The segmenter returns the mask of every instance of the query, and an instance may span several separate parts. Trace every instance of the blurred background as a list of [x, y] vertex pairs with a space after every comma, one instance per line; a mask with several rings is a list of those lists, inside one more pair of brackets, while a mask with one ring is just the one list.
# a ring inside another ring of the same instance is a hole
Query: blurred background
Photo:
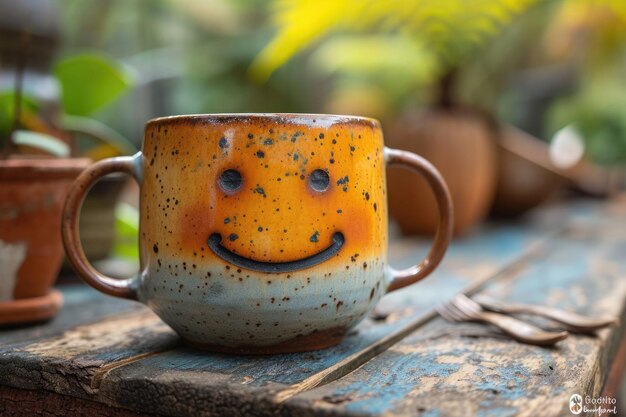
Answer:
[[[456, 233], [459, 238], [473, 233], [487, 217], [517, 218], [546, 201], [583, 195], [603, 199], [623, 189], [626, 149], [626, 2], [619, 0], [366, 1], [362, 0], [274, 1], [248, 0], [100, 0], [94, 3], [76, 0], [0, 1], [0, 134], [3, 157], [18, 154], [46, 154], [100, 158], [136, 152], [140, 145], [144, 122], [156, 116], [195, 113], [261, 112], [297, 112], [354, 114], [381, 119], [388, 145], [420, 153], [437, 165], [449, 184], [456, 208]], [[132, 183], [117, 176], [99, 185], [90, 195], [81, 222], [81, 235], [91, 259], [136, 259], [136, 199]], [[409, 234], [431, 233], [435, 223], [434, 201], [424, 197], [429, 191], [404, 191], [405, 176], [389, 170], [390, 211], [401, 232]]]
[[[176, 114], [257, 112], [326, 113], [368, 116], [381, 120], [387, 146], [413, 151], [431, 161], [441, 172], [450, 188], [455, 208], [455, 239], [461, 241], [482, 232], [484, 223], [496, 228], [504, 222], [524, 222], [538, 206], [587, 198], [607, 199], [624, 192], [626, 175], [626, 0], [65, 0], [0, 0], [0, 168], [10, 160], [54, 159], [50, 173], [64, 163], [77, 167], [76, 157], [96, 160], [138, 152], [145, 122], [151, 118]], [[62, 203], [74, 177], [58, 179], [41, 169], [39, 178], [10, 176], [0, 180], [0, 250], [4, 250], [2, 270], [13, 274], [26, 255], [19, 242], [28, 241], [27, 271], [18, 280], [14, 294], [0, 292], [0, 303], [30, 298], [46, 301], [63, 261], [60, 225]], [[138, 190], [135, 182], [122, 175], [109, 175], [90, 191], [80, 216], [80, 234], [87, 256], [101, 272], [118, 277], [134, 276], [138, 268]], [[424, 240], [424, 252], [437, 224], [435, 199], [422, 179], [391, 169], [387, 171], [392, 238], [405, 235]], [[62, 282], [79, 282], [66, 260], [59, 277]], [[6, 196], [28, 196], [13, 202]], [[18, 242], [15, 247], [3, 246], [4, 242]]]

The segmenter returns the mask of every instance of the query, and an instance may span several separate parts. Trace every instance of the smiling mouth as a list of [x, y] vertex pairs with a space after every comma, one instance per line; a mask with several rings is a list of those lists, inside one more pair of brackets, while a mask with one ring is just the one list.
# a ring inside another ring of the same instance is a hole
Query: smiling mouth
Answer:
[[340, 232], [336, 232], [333, 236], [331, 245], [322, 251], [308, 257], [292, 261], [284, 262], [266, 262], [253, 260], [237, 254], [233, 252], [221, 245], [222, 237], [219, 233], [215, 233], [211, 234], [207, 241], [208, 246], [217, 256], [230, 263], [239, 267], [260, 272], [279, 273], [290, 272], [311, 267], [321, 263], [333, 257], [341, 248], [345, 241], [344, 235]]

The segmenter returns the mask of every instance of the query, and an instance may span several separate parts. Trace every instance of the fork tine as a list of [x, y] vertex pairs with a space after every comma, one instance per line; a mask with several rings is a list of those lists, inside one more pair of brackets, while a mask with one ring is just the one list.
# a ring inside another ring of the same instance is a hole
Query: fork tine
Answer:
[[471, 319], [467, 314], [452, 301], [451, 300], [448, 304], [449, 309], [455, 317], [456, 317], [457, 321], [467, 321]]
[[470, 321], [479, 320], [481, 312], [480, 311], [476, 311], [463, 304], [459, 305], [459, 303], [455, 303], [454, 305], [457, 311], [459, 311], [464, 317], [465, 321]]
[[452, 322], [457, 321], [453, 314], [450, 314], [446, 304], [443, 304], [437, 307], [436, 306], [436, 311], [446, 320], [450, 322]]
[[464, 294], [463, 295], [463, 300], [469, 305], [473, 306], [474, 309], [478, 311], [483, 311], [483, 309], [481, 305], [474, 300]]
[[439, 307], [438, 307], [435, 309], [439, 316], [442, 318], [446, 321], [450, 322], [451, 320], [451, 319], [443, 309]]
[[453, 306], [449, 305], [447, 305], [447, 310], [449, 315], [453, 317], [454, 321], [459, 322], [459, 321], [463, 321], [463, 317], [459, 313]]
[[448, 321], [452, 321], [450, 316], [448, 316], [448, 315], [444, 308], [440, 306], [439, 306], [435, 308], [436, 312], [445, 320]]
[[441, 312], [445, 315], [444, 318], [449, 321], [454, 322], [462, 321], [462, 318], [454, 308], [452, 308], [450, 303], [448, 301], [440, 306], [440, 308]]
[[468, 312], [474, 313], [481, 313], [482, 309], [479, 304], [462, 294], [458, 294], [453, 300], [456, 306], [461, 309]]
[[438, 307], [437, 310], [446, 320], [455, 322], [474, 321], [489, 323], [520, 342], [538, 345], [552, 345], [568, 336], [568, 332], [547, 332], [525, 322], [502, 314], [485, 312], [479, 305], [477, 309], [476, 303], [468, 299], [463, 295], [459, 295]]
[[454, 302], [450, 302], [450, 309], [455, 313], [458, 318], [459, 321], [468, 321], [473, 319], [473, 317], [470, 311], [467, 311], [463, 308]]
[[454, 302], [455, 304], [463, 307], [464, 308], [475, 310], [477, 308], [476, 307], [475, 303], [464, 295], [463, 294], [459, 294], [454, 297]]

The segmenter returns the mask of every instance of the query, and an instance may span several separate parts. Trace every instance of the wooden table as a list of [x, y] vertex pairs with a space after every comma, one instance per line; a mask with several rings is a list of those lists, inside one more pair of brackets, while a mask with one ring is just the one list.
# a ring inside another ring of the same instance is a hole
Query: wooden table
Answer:
[[[468, 237], [456, 240], [439, 270], [420, 284], [384, 297], [372, 317], [363, 322], [341, 345], [324, 351], [266, 357], [232, 356], [195, 351], [181, 346], [178, 336], [141, 304], [106, 297], [84, 286], [64, 286], [66, 304], [59, 316], [49, 323], [26, 328], [0, 331], [0, 415], [158, 415], [231, 416], [377, 416], [567, 416], [569, 397], [575, 393], [594, 396], [613, 393], [625, 365], [626, 343], [617, 353], [625, 328], [626, 276], [626, 199], [610, 202], [580, 202], [544, 209], [515, 224], [490, 224]], [[476, 324], [449, 324], [433, 313], [433, 307], [460, 291], [487, 293], [500, 299], [557, 306], [589, 314], [608, 313], [622, 317], [621, 325], [591, 335], [573, 335], [553, 349], [517, 344], [489, 327]], [[396, 265], [406, 265], [429, 246], [427, 240], [405, 239], [393, 241], [389, 252]]]

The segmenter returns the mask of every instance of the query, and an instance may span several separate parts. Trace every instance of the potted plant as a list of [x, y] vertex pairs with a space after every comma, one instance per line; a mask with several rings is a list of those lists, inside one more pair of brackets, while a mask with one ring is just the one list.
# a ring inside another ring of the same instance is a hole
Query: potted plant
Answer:
[[[131, 154], [136, 151], [135, 146], [114, 130], [90, 116], [112, 102], [133, 84], [132, 76], [120, 64], [108, 57], [91, 53], [68, 56], [54, 65], [54, 74], [61, 86], [61, 100], [63, 111], [61, 122], [62, 129], [72, 136], [73, 154], [87, 157], [93, 160], [99, 160], [104, 158]], [[113, 247], [115, 235], [115, 206], [127, 182], [127, 177], [122, 174], [113, 174], [105, 177], [94, 186], [86, 197], [80, 219], [81, 241], [90, 260], [94, 261], [106, 258]]]
[[558, 148], [560, 140], [565, 136], [576, 137], [583, 151], [583, 161], [568, 171], [568, 176], [579, 191], [596, 196], [611, 196], [623, 190], [626, 179], [624, 167], [626, 160], [626, 88], [623, 81], [623, 75], [626, 68], [624, 57], [626, 37], [626, 16], [623, 2], [566, 2], [553, 21], [545, 41], [545, 48], [554, 56], [571, 63], [579, 75], [576, 87], [567, 94], [550, 103], [545, 116], [546, 132], [552, 139], [551, 148]]
[[[620, 165], [626, 160], [626, 124], [623, 109], [625, 104], [622, 77], [624, 66], [621, 59], [626, 32], [622, 5], [614, 2], [579, 2], [565, 1], [552, 6], [548, 13], [527, 14], [517, 22], [517, 30], [509, 31], [508, 35], [517, 33], [517, 42], [509, 36], [501, 36], [490, 49], [490, 61], [498, 61], [497, 50], [515, 50], [515, 71], [508, 71], [509, 85], [501, 105], [501, 116], [525, 131], [508, 126], [503, 128], [499, 140], [499, 167], [497, 191], [491, 213], [499, 217], [511, 217], [523, 214], [547, 199], [566, 184], [578, 192], [599, 197], [610, 196], [622, 188], [626, 178]], [[503, 78], [490, 73], [489, 78]], [[507, 58], [509, 69], [511, 59]]]
[[[507, 1], [475, 2], [440, 1], [433, 4], [415, 1], [384, 3], [357, 2], [350, 0], [339, 0], [331, 3], [277, 2], [275, 17], [279, 31], [252, 64], [251, 73], [262, 81], [297, 53], [317, 43], [319, 51], [334, 43], [334, 54], [324, 54], [326, 67], [346, 68], [346, 60], [353, 59], [361, 64], [361, 69], [349, 68], [344, 79], [353, 84], [366, 67], [370, 69], [365, 78], [372, 86], [387, 73], [391, 79], [382, 89], [389, 96], [390, 86], [403, 77], [412, 77], [420, 64], [407, 57], [411, 52], [395, 44], [383, 52], [377, 47], [337, 48], [337, 39], [346, 38], [346, 34], [356, 33], [365, 38], [377, 34], [388, 34], [413, 41], [421, 46], [421, 58], [430, 53], [426, 60], [434, 60], [428, 71], [429, 75], [413, 86], [413, 97], [401, 97], [399, 101], [410, 104], [419, 103], [419, 110], [412, 106], [400, 116], [391, 116], [386, 121], [385, 139], [389, 144], [411, 150], [428, 158], [442, 173], [450, 188], [455, 208], [455, 232], [461, 235], [487, 215], [498, 187], [497, 199], [508, 198], [510, 191], [521, 197], [525, 190], [503, 190], [499, 187], [516, 187], [522, 183], [511, 178], [497, 183], [498, 173], [506, 174], [513, 172], [507, 165], [516, 158], [509, 158], [511, 150], [501, 145], [501, 138], [515, 136], [514, 142], [528, 142], [528, 136], [513, 134], [509, 128], [501, 128], [495, 113], [495, 97], [506, 83], [506, 76], [529, 55], [530, 46], [540, 43], [553, 11], [563, 5], [577, 10], [562, 14], [568, 19], [579, 19], [569, 26], [575, 34], [569, 48], [580, 53], [582, 49], [578, 42], [580, 29], [590, 20], [605, 31], [593, 31], [606, 41], [615, 40], [615, 35], [623, 33], [623, 14], [618, 3], [610, 1], [586, 2]], [[390, 212], [406, 233], [431, 231], [435, 222], [432, 197], [425, 191], [408, 192], [404, 184], [407, 180], [406, 175], [389, 170], [389, 198]], [[525, 201], [527, 209], [541, 201], [554, 189], [553, 178], [547, 175], [548, 182], [538, 181], [530, 199]], [[373, 93], [344, 108], [380, 110], [382, 94]], [[404, 59], [404, 70], [402, 74], [389, 72], [389, 61]], [[496, 69], [488, 67], [494, 64], [480, 55], [491, 48], [499, 55]], [[510, 32], [508, 42], [497, 42], [504, 32]], [[515, 26], [522, 20], [526, 20], [522, 28]], [[598, 13], [589, 13], [589, 8], [595, 8]], [[556, 45], [562, 51], [564, 45]]]
[[[61, 242], [60, 231], [61, 213], [66, 194], [75, 178], [90, 163], [89, 159], [61, 157], [57, 158], [33, 157], [13, 155], [9, 158], [0, 160], [0, 325], [28, 322], [46, 319], [54, 315], [61, 306], [62, 298], [59, 292], [51, 289], [61, 265], [64, 253]], [[19, 136], [13, 131], [13, 137]]]
[[[82, 67], [74, 64], [57, 67], [55, 76], [52, 70], [52, 62], [59, 38], [58, 21], [53, 1], [30, 0], [16, 3], [5, 0], [0, 2], [0, 30], [2, 34], [0, 51], [0, 142], [0, 326], [44, 320], [54, 316], [62, 304], [62, 295], [52, 288], [62, 263], [64, 254], [62, 247], [60, 231], [61, 214], [66, 195], [74, 180], [91, 161], [85, 157], [75, 157], [77, 145], [68, 132], [80, 130], [90, 123], [88, 119], [64, 119], [65, 100], [72, 99], [72, 89], [79, 90], [81, 86], [67, 87], [67, 78], [75, 84]], [[107, 101], [93, 95], [88, 97], [94, 105], [101, 105]], [[92, 73], [90, 81], [97, 82], [101, 70]], [[63, 69], [75, 75], [63, 79]], [[116, 148], [115, 140], [107, 140], [107, 146]], [[84, 86], [81, 94], [91, 94]]]
[[[418, 153], [436, 166], [448, 184], [455, 208], [454, 219], [454, 235], [462, 235], [486, 216], [493, 200], [495, 190], [497, 166], [497, 146], [498, 126], [490, 115], [475, 108], [459, 103], [453, 92], [456, 70], [452, 70], [437, 81], [439, 88], [435, 101], [426, 108], [410, 110], [391, 120], [386, 135], [387, 142], [392, 146]], [[405, 234], [432, 233], [437, 223], [436, 203], [433, 195], [428, 191], [427, 184], [420, 178], [410, 179], [419, 185], [408, 190], [406, 186], [406, 173], [391, 168], [388, 172], [389, 184], [389, 212]]]

